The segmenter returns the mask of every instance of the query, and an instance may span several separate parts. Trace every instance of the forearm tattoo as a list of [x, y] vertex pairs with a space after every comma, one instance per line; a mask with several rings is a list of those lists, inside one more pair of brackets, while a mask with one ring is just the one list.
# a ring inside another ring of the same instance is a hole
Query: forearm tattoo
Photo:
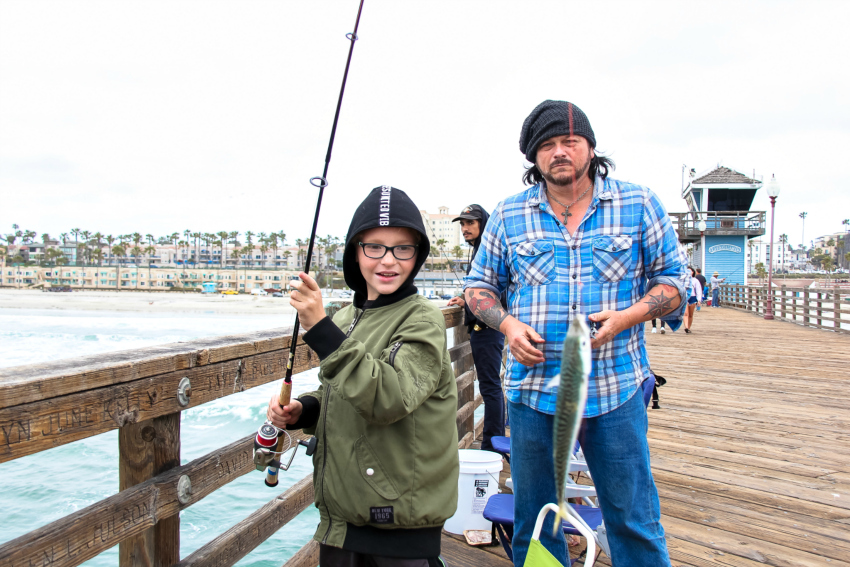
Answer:
[[489, 327], [498, 330], [501, 324], [509, 315], [502, 307], [498, 297], [492, 292], [488, 290], [482, 290], [472, 289], [468, 301], [468, 306], [475, 317], [485, 323]]
[[653, 318], [658, 318], [673, 311], [678, 305], [678, 301], [675, 306], [673, 302], [680, 298], [678, 294], [670, 296], [665, 296], [663, 288], [659, 295], [647, 295], [645, 304], [649, 307], [647, 315]]

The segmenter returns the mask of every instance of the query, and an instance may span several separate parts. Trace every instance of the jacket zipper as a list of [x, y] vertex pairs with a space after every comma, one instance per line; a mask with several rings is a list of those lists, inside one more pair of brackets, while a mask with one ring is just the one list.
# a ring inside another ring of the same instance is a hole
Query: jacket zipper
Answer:
[[393, 345], [390, 351], [389, 356], [389, 364], [394, 367], [394, 361], [397, 353], [400, 348], [404, 343], [400, 341]]
[[[324, 398], [325, 399], [323, 404], [324, 410], [322, 422], [322, 435], [323, 459], [321, 475], [321, 486], [320, 491], [322, 496], [322, 500], [327, 508], [327, 503], [324, 496], [324, 475], [327, 458], [326, 427], [326, 421], [328, 410], [327, 404], [329, 403], [329, 388], [325, 388]], [[349, 337], [364, 314], [365, 310], [360, 310], [355, 316], [345, 336]], [[322, 544], [326, 544], [327, 540], [332, 528], [332, 518], [330, 512], [328, 512], [329, 525], [327, 530], [322, 539]], [[396, 343], [400, 346], [401, 343]]]

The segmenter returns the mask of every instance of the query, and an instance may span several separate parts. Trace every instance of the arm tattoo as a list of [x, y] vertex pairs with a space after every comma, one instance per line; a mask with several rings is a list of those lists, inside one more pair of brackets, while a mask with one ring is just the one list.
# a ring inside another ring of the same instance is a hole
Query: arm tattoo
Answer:
[[472, 290], [469, 299], [469, 306], [470, 310], [474, 315], [488, 326], [494, 329], [498, 330], [502, 322], [508, 317], [508, 313], [502, 308], [498, 297], [488, 290]]
[[665, 296], [662, 288], [660, 295], [646, 295], [646, 303], [649, 308], [647, 315], [656, 318], [660, 317], [674, 310], [673, 301], [677, 300], [679, 295], [669, 296]]

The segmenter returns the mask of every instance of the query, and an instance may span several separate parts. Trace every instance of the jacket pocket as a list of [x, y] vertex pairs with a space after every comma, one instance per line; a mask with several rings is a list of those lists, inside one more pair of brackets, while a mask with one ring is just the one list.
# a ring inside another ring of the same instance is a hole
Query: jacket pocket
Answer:
[[593, 277], [596, 281], [605, 282], [619, 282], [627, 276], [632, 262], [631, 254], [632, 240], [631, 236], [597, 236], [592, 240], [593, 263], [594, 264]]
[[526, 285], [533, 286], [545, 285], [552, 282], [555, 273], [554, 248], [552, 241], [542, 240], [524, 242], [516, 246], [517, 267]]
[[355, 443], [355, 451], [357, 459], [359, 471], [365, 481], [382, 497], [387, 500], [396, 500], [399, 496], [399, 492], [395, 484], [389, 476], [365, 436], [361, 436]]

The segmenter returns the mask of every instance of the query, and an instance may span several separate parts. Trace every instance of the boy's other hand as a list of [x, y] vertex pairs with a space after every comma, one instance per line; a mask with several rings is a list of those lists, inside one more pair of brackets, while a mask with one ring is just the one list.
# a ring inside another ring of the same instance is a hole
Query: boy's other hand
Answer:
[[297, 400], [291, 400], [287, 406], [281, 407], [279, 401], [279, 394], [276, 394], [271, 397], [267, 414], [267, 419], [274, 425], [280, 429], [284, 429], [288, 425], [296, 423], [300, 417], [303, 409], [301, 402]]
[[458, 306], [462, 307], [465, 306], [465, 302], [463, 298], [459, 297], [455, 296], [457, 297], [452, 297], [448, 302], [447, 306]]
[[308, 274], [301, 272], [298, 277], [303, 281], [298, 281], [294, 280], [289, 285], [294, 289], [290, 294], [290, 305], [296, 309], [299, 317], [300, 325], [305, 332], [310, 330], [313, 326], [326, 316], [323, 306], [321, 291], [316, 281]]

